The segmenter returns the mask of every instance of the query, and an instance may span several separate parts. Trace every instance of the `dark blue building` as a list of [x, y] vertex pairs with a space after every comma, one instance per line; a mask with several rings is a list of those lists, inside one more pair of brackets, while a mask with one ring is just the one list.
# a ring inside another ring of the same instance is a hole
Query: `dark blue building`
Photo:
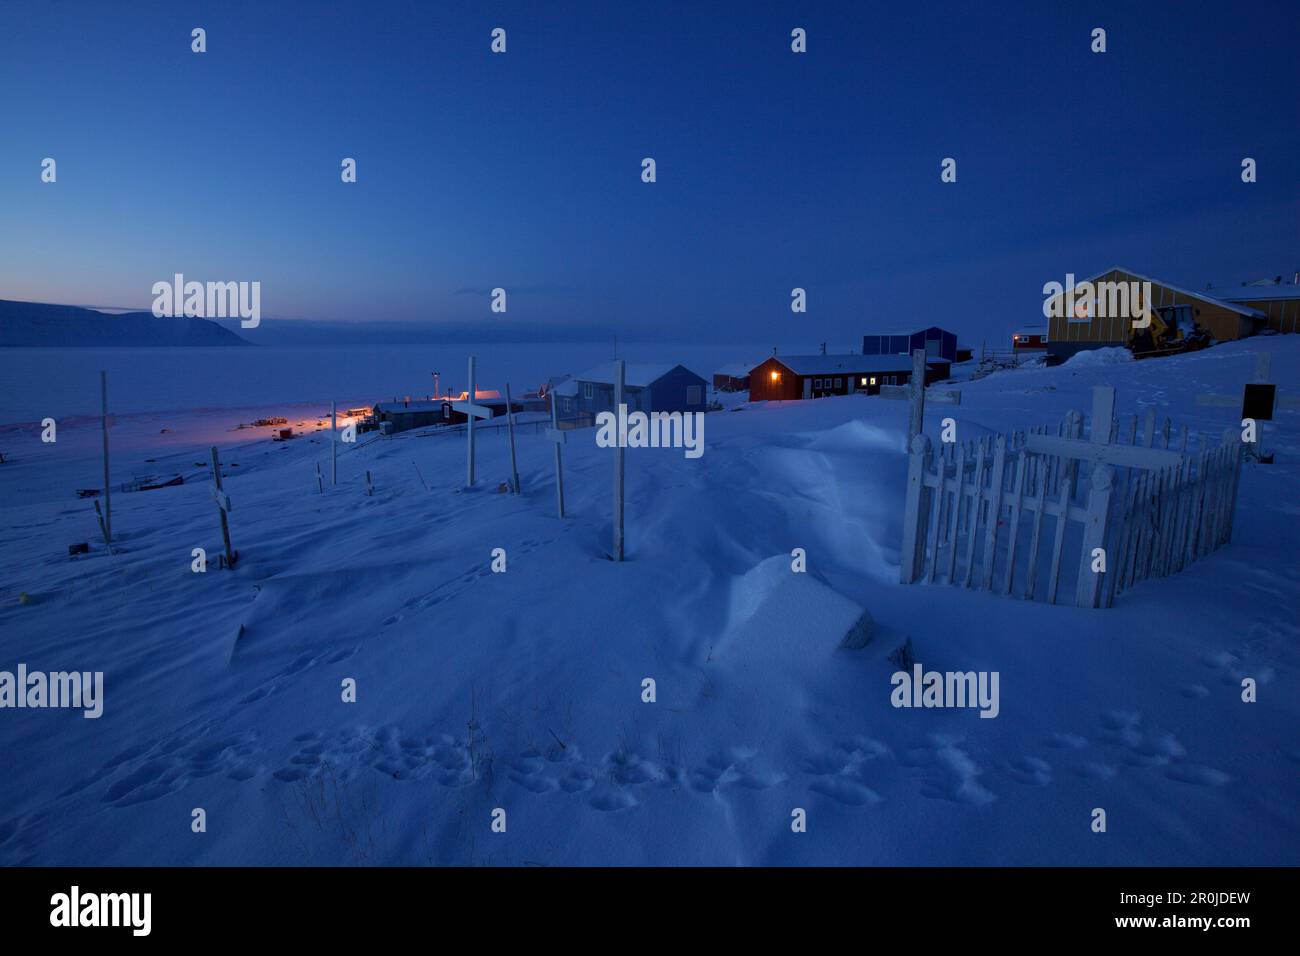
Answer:
[[[630, 411], [656, 412], [704, 412], [707, 408], [707, 380], [681, 365], [656, 365], [626, 364], [624, 376], [624, 402]], [[614, 364], [610, 362], [578, 374], [552, 389], [552, 399], [558, 402], [557, 413], [560, 418], [590, 420], [601, 411], [614, 411]]]
[[887, 331], [870, 332], [863, 336], [863, 355], [881, 355], [908, 354], [917, 349], [923, 349], [929, 358], [942, 358], [954, 363], [957, 359], [957, 339], [956, 334], [938, 327], [930, 327], [917, 330]]

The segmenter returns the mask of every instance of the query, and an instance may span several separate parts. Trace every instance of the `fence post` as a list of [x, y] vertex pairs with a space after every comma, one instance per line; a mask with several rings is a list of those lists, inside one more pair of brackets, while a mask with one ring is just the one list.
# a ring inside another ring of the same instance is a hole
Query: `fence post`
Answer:
[[904, 584], [913, 583], [922, 573], [924, 561], [924, 541], [927, 497], [925, 489], [924, 477], [930, 466], [931, 458], [930, 440], [924, 434], [912, 437], [909, 461], [902, 548], [900, 563], [900, 581]]
[[993, 468], [990, 484], [990, 500], [983, 555], [981, 585], [984, 590], [992, 590], [997, 547], [997, 531], [1002, 507], [1005, 481], [1006, 435], [999, 434], [995, 440], [995, 451]]
[[1099, 606], [1098, 600], [1105, 574], [1110, 573], [1110, 562], [1113, 556], [1105, 555], [1107, 571], [1102, 574], [1092, 571], [1093, 549], [1106, 547], [1110, 506], [1113, 488], [1114, 469], [1108, 465], [1099, 465], [1092, 470], [1087, 504], [1087, 515], [1083, 529], [1082, 548], [1076, 592], [1076, 605], [1080, 607], [1095, 608]]

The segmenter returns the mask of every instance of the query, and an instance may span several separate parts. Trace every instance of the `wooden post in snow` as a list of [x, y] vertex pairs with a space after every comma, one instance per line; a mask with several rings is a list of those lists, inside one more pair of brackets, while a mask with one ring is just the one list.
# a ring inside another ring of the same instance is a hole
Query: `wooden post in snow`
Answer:
[[332, 400], [331, 405], [331, 486], [337, 486], [337, 417], [336, 402]]
[[367, 495], [372, 497], [373, 491], [373, 487], [371, 473], [367, 468], [365, 475], [366, 479]]
[[566, 434], [558, 428], [557, 398], [552, 390], [550, 397], [551, 409], [551, 426], [546, 432], [547, 439], [554, 443], [554, 454], [556, 485], [557, 507], [558, 518], [565, 518], [561, 446], [566, 443]]
[[[475, 483], [475, 416], [471, 411], [467, 416], [467, 470], [466, 487], [473, 487]], [[471, 355], [468, 360], [468, 385], [467, 400], [470, 405], [474, 404], [476, 397], [475, 357]]]
[[213, 495], [218, 507], [224, 550], [224, 568], [233, 569], [235, 558], [231, 543], [227, 516], [231, 506], [229, 498], [224, 492], [217, 447], [211, 446], [211, 457], [214, 482]]
[[104, 513], [103, 518], [105, 538], [111, 549], [111, 511], [109, 465], [108, 415], [106, 371], [101, 371], [101, 397], [102, 413], [101, 417], [104, 473]]
[[97, 516], [97, 520], [108, 550], [110, 554], [114, 553], [110, 538], [105, 523], [104, 516], [97, 498], [94, 502], [94, 506]]
[[321, 471], [319, 462], [315, 462], [315, 472], [318, 485], [318, 492], [323, 494], [323, 477]]
[[623, 437], [617, 422], [623, 418], [621, 411], [624, 400], [625, 364], [624, 360], [616, 360], [614, 380], [614, 411], [616, 418], [616, 436], [614, 454], [613, 543], [612, 560], [622, 562], [624, 555], [624, 456]]
[[477, 388], [476, 389], [475, 359], [473, 355], [468, 360], [469, 387], [465, 401], [451, 402], [452, 410], [463, 412], [467, 419], [466, 435], [467, 441], [467, 481], [466, 488], [473, 488], [475, 481], [475, 418], [492, 418], [491, 408], [475, 404]]
[[917, 349], [912, 352], [912, 369], [910, 387], [908, 442], [908, 448], [916, 436], [922, 433], [924, 421], [926, 354], [923, 349]]
[[512, 403], [510, 386], [506, 382], [507, 416], [507, 425], [510, 444], [510, 450], [512, 474], [512, 492], [517, 495], [521, 493], [517, 465], [514, 425], [514, 415]]

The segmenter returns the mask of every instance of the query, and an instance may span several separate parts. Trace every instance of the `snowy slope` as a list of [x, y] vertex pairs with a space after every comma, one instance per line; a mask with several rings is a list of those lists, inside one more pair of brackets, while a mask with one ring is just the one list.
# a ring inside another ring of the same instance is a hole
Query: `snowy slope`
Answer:
[[[113, 435], [123, 467], [187, 474], [185, 486], [113, 497], [121, 554], [108, 556], [74, 487], [95, 486], [97, 421], [62, 423], [57, 451], [30, 429], [5, 433], [0, 498], [0, 668], [104, 670], [105, 716], [93, 721], [69, 711], [0, 710], [0, 862], [15, 864], [1300, 864], [1297, 642], [1300, 416], [1286, 411], [1268, 433], [1279, 464], [1246, 469], [1233, 543], [1180, 575], [1140, 585], [1106, 612], [1053, 607], [938, 586], [898, 586], [905, 404], [857, 396], [748, 407], [708, 415], [701, 460], [674, 450], [628, 450], [627, 562], [610, 563], [610, 457], [589, 431], [573, 432], [564, 453], [568, 519], [555, 518], [551, 445], [529, 429], [518, 437], [523, 496], [495, 493], [510, 464], [501, 432], [480, 438], [479, 489], [464, 492], [464, 441], [410, 432], [344, 453], [339, 487], [315, 493], [314, 465], [327, 466], [327, 441], [251, 442], [217, 413], [194, 413], [170, 447], [152, 419], [120, 423]], [[1009, 371], [961, 385], [960, 435], [1059, 420], [1071, 408], [1089, 409], [1092, 384], [1115, 384], [1122, 417], [1148, 406], [1217, 437], [1234, 411], [1194, 406], [1195, 393], [1236, 391], [1266, 348], [1283, 392], [1300, 393], [1300, 338], [1262, 338], [1164, 361]], [[891, 708], [889, 652], [908, 637], [926, 669], [999, 671], [1002, 713]], [[771, 591], [762, 562], [787, 560], [792, 548], [806, 549], [810, 574], [839, 593], [782, 644], [778, 629], [749, 627]], [[222, 445], [238, 570], [217, 571], [217, 514], [198, 463], [208, 440]], [[837, 646], [855, 606], [874, 617], [873, 640], [859, 651]], [[1240, 702], [1240, 676], [1259, 680], [1259, 703]], [[190, 573], [192, 547], [213, 556], [207, 574]], [[1108, 833], [1089, 831], [1093, 807], [1107, 809]], [[791, 809], [807, 810], [807, 833], [790, 832]], [[342, 703], [340, 681], [355, 678], [359, 701]], [[207, 833], [190, 832], [193, 808], [207, 810]], [[70, 560], [66, 544], [90, 540], [91, 555]], [[492, 549], [506, 549], [508, 571], [491, 573]], [[507, 833], [490, 830], [495, 807], [507, 810]], [[642, 702], [644, 678], [656, 681], [657, 702]]]

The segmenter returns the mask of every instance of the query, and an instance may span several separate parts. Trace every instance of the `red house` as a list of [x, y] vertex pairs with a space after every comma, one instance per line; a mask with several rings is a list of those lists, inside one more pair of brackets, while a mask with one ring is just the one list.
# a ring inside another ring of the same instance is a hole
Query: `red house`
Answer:
[[[910, 381], [913, 359], [907, 355], [846, 355], [773, 356], [750, 371], [749, 397], [751, 401], [767, 400], [772, 401], [804, 399], [855, 393], [878, 394], [882, 385], [902, 385]], [[948, 378], [949, 361], [932, 357], [927, 360], [926, 384]]]

